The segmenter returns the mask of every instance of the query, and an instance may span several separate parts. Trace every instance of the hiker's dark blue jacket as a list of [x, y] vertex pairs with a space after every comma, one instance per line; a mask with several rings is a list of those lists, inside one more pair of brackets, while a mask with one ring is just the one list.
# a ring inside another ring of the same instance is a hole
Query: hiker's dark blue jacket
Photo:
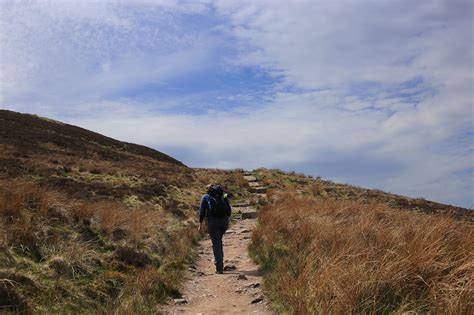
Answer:
[[[201, 199], [199, 211], [199, 222], [202, 223], [209, 209], [209, 198], [211, 197], [207, 193], [203, 195]], [[230, 211], [230, 205], [228, 200], [226, 196], [224, 196], [224, 198], [228, 205]]]

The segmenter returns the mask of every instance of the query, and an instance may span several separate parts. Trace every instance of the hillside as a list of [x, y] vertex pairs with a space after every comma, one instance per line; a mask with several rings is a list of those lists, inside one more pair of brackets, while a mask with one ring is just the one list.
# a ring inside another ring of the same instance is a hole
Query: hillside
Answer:
[[374, 190], [369, 190], [293, 173], [286, 173], [276, 170], [259, 169], [253, 175], [269, 187], [267, 203], [260, 209], [259, 224], [253, 235], [249, 249], [252, 257], [260, 266], [264, 274], [266, 295], [271, 298], [277, 313], [292, 314], [449, 314], [474, 314], [474, 250], [474, 211], [432, 202], [420, 198], [414, 199]]
[[303, 196], [310, 196], [323, 199], [332, 199], [340, 201], [354, 201], [366, 203], [376, 203], [385, 205], [391, 208], [403, 210], [409, 210], [434, 215], [448, 217], [464, 221], [474, 222], [474, 211], [466, 208], [443, 204], [420, 198], [412, 198], [382, 191], [377, 189], [367, 189], [347, 184], [341, 184], [329, 180], [325, 180], [319, 177], [314, 178], [303, 174], [294, 172], [286, 173], [279, 170], [274, 170], [262, 168], [257, 171], [255, 175], [265, 186], [274, 191], [294, 191]]
[[189, 262], [193, 257], [192, 244], [196, 242], [195, 223], [195, 210], [204, 186], [212, 181], [223, 183], [236, 198], [243, 198], [246, 193], [243, 188], [245, 183], [240, 172], [212, 170], [193, 170], [167, 155], [146, 147], [122, 142], [73, 126], [40, 117], [1, 110], [0, 118], [0, 310], [27, 313], [153, 312], [157, 305], [170, 296], [180, 296], [177, 288], [185, 262]]
[[[295, 314], [326, 313], [387, 313], [394, 312], [469, 313], [474, 307], [472, 253], [474, 212], [466, 209], [333, 182], [300, 174], [262, 168], [253, 172], [254, 179], [267, 188], [267, 194], [259, 195], [239, 170], [193, 169], [165, 154], [143, 146], [118, 141], [84, 129], [37, 116], [0, 110], [0, 312], [29, 314], [72, 313], [156, 313], [164, 302], [181, 296], [183, 278], [189, 264], [196, 260], [196, 246], [202, 237], [196, 233], [196, 207], [205, 186], [211, 182], [221, 183], [232, 196], [232, 202], [258, 209], [259, 221], [251, 238], [250, 254], [264, 272], [264, 290], [277, 311]], [[248, 248], [233, 248], [236, 256]]]

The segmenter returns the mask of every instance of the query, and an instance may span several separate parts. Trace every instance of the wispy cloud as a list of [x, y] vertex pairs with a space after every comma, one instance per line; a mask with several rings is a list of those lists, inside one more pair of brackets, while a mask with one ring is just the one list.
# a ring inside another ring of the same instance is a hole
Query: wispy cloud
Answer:
[[187, 23], [184, 15], [203, 11], [196, 5], [176, 6], [169, 3], [138, 1], [123, 4], [115, 1], [82, 2], [72, 1], [55, 1], [15, 2], [1, 3], [0, 31], [2, 42], [2, 56], [1, 60], [2, 80], [1, 98], [5, 101], [17, 103], [43, 102], [51, 106], [73, 100], [98, 100], [120, 91], [152, 82], [158, 84], [179, 76], [190, 75], [195, 71], [205, 69], [211, 62], [212, 53], [217, 47], [219, 39], [208, 31], [202, 29], [182, 28]]
[[95, 2], [43, 1], [21, 2], [7, 1], [1, 3], [0, 35], [2, 44], [0, 66], [0, 100], [3, 107], [46, 115], [78, 124], [121, 139], [150, 145], [177, 157], [192, 166], [251, 167], [264, 166], [300, 170], [346, 182], [468, 206], [472, 206], [474, 156], [473, 151], [473, 4], [469, 0], [443, 1], [275, 1], [208, 1], [192, 2], [156, 1], [105, 1]]

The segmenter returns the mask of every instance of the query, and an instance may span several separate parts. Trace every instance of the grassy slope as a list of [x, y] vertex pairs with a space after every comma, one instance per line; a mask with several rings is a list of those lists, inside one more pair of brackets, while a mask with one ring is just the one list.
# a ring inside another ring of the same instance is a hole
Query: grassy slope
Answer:
[[467, 221], [474, 222], [474, 211], [459, 207], [439, 203], [427, 200], [423, 198], [412, 198], [389, 193], [376, 189], [367, 189], [346, 184], [341, 184], [319, 178], [315, 178], [294, 172], [286, 173], [279, 170], [271, 170], [262, 168], [258, 170], [257, 177], [267, 186], [274, 191], [295, 191], [302, 195], [318, 198], [328, 198], [343, 201], [359, 201], [364, 203], [373, 202], [386, 205], [391, 208], [415, 211], [430, 214], [446, 216], [456, 219]]
[[245, 182], [239, 172], [212, 170], [192, 170], [173, 158], [149, 148], [117, 141], [83, 129], [34, 116], [0, 110], [0, 309], [28, 313], [121, 313], [152, 312], [166, 297], [179, 295], [177, 288], [184, 263], [192, 259], [192, 245], [195, 240], [195, 209], [204, 185], [212, 181], [222, 183], [238, 198], [245, 198]]
[[262, 169], [257, 172], [257, 177], [272, 188], [269, 192], [269, 203], [261, 211], [260, 224], [253, 237], [250, 249], [253, 256], [265, 272], [265, 288], [279, 311], [295, 314], [346, 313], [371, 313], [376, 314], [413, 312], [430, 313], [473, 314], [474, 310], [474, 252], [472, 246], [474, 242], [473, 212], [465, 209], [438, 204], [421, 199], [413, 199], [307, 177], [297, 174], [287, 174], [279, 171]]
[[[172, 158], [151, 149], [110, 139], [80, 128], [29, 115], [0, 111], [0, 310], [41, 313], [152, 313], [166, 297], [179, 295], [177, 288], [184, 263], [192, 259], [192, 245], [195, 240], [195, 207], [204, 186], [210, 182], [221, 182], [239, 199], [249, 198], [241, 172], [188, 168]], [[472, 305], [472, 248], [472, 226], [461, 222], [473, 220], [472, 213], [465, 209], [438, 204], [421, 199], [413, 199], [278, 171], [261, 169], [256, 176], [270, 187], [270, 202], [262, 211], [262, 224], [255, 234], [252, 247], [254, 256], [266, 270], [266, 288], [275, 301], [285, 305], [284, 310], [296, 313], [317, 313], [323, 310], [372, 312], [401, 311], [406, 309], [463, 312]], [[423, 212], [437, 214], [427, 217]], [[407, 209], [416, 211], [401, 211], [392, 209]]]

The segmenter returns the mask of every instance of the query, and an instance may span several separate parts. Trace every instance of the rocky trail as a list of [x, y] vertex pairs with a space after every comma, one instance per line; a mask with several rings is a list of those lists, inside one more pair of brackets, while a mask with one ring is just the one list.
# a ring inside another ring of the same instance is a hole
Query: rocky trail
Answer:
[[[230, 226], [223, 239], [224, 245], [224, 274], [215, 274], [214, 260], [213, 258], [211, 241], [208, 237], [200, 243], [198, 250], [199, 255], [194, 265], [189, 266], [186, 276], [186, 280], [181, 290], [183, 298], [173, 300], [158, 313], [165, 314], [272, 314], [261, 289], [262, 279], [257, 265], [249, 258], [247, 248], [251, 238], [251, 234], [257, 223], [257, 211], [247, 202], [233, 204], [233, 213], [237, 213], [237, 221]], [[249, 173], [245, 173], [245, 178], [249, 183], [249, 191], [262, 198], [266, 198], [266, 189], [258, 183], [257, 179]]]

